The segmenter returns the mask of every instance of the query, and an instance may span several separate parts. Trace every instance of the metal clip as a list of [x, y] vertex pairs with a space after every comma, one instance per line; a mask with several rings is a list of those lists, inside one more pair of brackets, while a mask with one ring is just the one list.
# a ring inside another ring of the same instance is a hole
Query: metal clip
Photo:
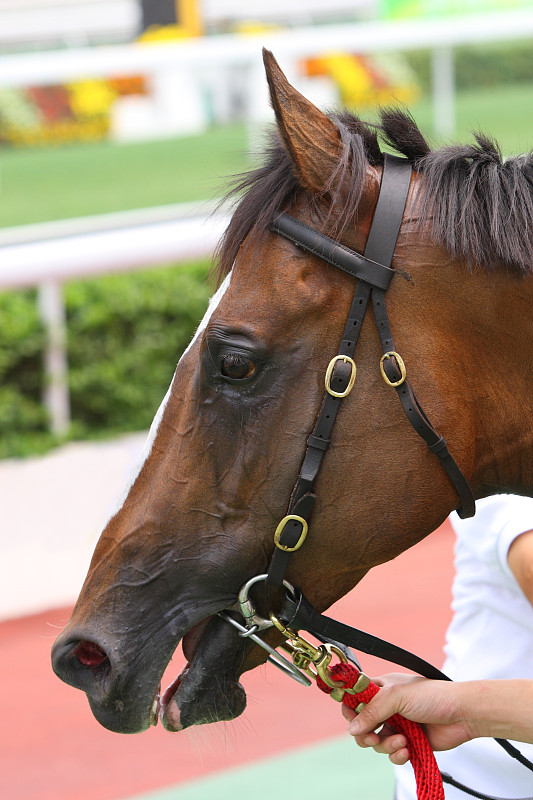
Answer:
[[[257, 615], [254, 603], [249, 597], [250, 588], [254, 585], [259, 582], [265, 581], [268, 577], [266, 573], [255, 576], [247, 581], [241, 588], [238, 594], [238, 600], [234, 608], [241, 613], [244, 618], [247, 628], [252, 632], [260, 631], [272, 627], [273, 623], [270, 619], [266, 619]], [[294, 588], [288, 581], [284, 580], [283, 583], [284, 587], [294, 596], [295, 592]]]
[[225, 611], [218, 612], [219, 616], [238, 630], [241, 636], [250, 639], [269, 653], [268, 660], [299, 683], [305, 686], [310, 686], [311, 682], [307, 676], [290, 661], [250, 630], [235, 620]]
[[[292, 662], [257, 635], [257, 633], [273, 626], [273, 622], [257, 615], [255, 607], [249, 596], [250, 588], [256, 583], [266, 580], [266, 573], [254, 577], [247, 581], [241, 588], [238, 595], [238, 601], [232, 608], [244, 617], [245, 625], [243, 625], [229, 615], [227, 611], [219, 611], [219, 616], [238, 630], [240, 637], [249, 639], [269, 653], [268, 660], [299, 683], [305, 686], [311, 686], [311, 681], [304, 671], [299, 668]], [[295, 592], [294, 588], [289, 582], [284, 580], [282, 585], [294, 596]]]
[[331, 688], [330, 697], [338, 702], [342, 702], [343, 698], [346, 693], [353, 695], [366, 690], [370, 683], [370, 678], [361, 671], [353, 688], [346, 687], [343, 681], [336, 681], [332, 679], [329, 667], [333, 656], [337, 657], [341, 663], [349, 663], [348, 657], [336, 646], [328, 643], [316, 647], [294, 630], [286, 627], [272, 612], [270, 618], [274, 626], [287, 638], [287, 642], [282, 647], [292, 655], [293, 663], [315, 679], [319, 677], [327, 686]]
[[[331, 696], [340, 701], [346, 692], [353, 694], [366, 688], [370, 679], [361, 672], [353, 689], [347, 689], [342, 681], [334, 681], [331, 677], [329, 666], [334, 655], [343, 663], [348, 663], [348, 659], [337, 646], [327, 643], [317, 647], [300, 635], [298, 631], [286, 627], [272, 612], [268, 620], [257, 615], [255, 607], [249, 596], [250, 588], [256, 583], [266, 580], [268, 574], [261, 574], [250, 579], [239, 591], [237, 603], [231, 608], [241, 613], [244, 618], [245, 626], [238, 622], [225, 611], [219, 612], [219, 616], [238, 630], [241, 637], [250, 639], [269, 653], [268, 660], [302, 685], [311, 686], [311, 679], [316, 680], [319, 676], [323, 682], [332, 689]], [[287, 639], [280, 647], [291, 657], [291, 661], [258, 636], [258, 632], [273, 626]], [[294, 587], [284, 579], [283, 585], [294, 597], [295, 593]]]
[[[343, 689], [345, 683], [332, 680], [329, 669], [329, 665], [334, 655], [338, 657], [341, 662], [347, 663], [348, 659], [340, 649], [328, 643], [316, 647], [297, 632], [284, 626], [272, 612], [270, 618], [275, 627], [288, 639], [287, 643], [291, 649], [293, 661], [315, 677], [320, 677], [325, 684], [333, 689]], [[316, 671], [311, 671], [311, 664]]]

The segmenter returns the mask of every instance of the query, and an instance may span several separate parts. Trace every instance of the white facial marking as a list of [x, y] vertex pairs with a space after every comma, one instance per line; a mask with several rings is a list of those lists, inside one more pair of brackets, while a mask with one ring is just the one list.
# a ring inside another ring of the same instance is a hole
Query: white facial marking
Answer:
[[[113, 516], [122, 508], [129, 492], [150, 454], [169, 398], [171, 393], [174, 376], [164, 398], [152, 422], [146, 442], [140, 456], [138, 463], [132, 471], [128, 484], [114, 510], [110, 516]], [[207, 310], [193, 338], [183, 354], [181, 358], [188, 352], [202, 333], [206, 328], [212, 315], [218, 306], [222, 298], [229, 286], [231, 278], [231, 271], [225, 279], [215, 294], [210, 300]]]

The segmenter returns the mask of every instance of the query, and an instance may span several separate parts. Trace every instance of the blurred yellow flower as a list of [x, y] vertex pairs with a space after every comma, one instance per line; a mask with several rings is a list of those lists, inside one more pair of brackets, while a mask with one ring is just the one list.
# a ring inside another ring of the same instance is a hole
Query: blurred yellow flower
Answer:
[[72, 111], [76, 117], [92, 117], [108, 113], [117, 95], [116, 91], [111, 87], [108, 81], [94, 79], [77, 82], [68, 85], [69, 98]]

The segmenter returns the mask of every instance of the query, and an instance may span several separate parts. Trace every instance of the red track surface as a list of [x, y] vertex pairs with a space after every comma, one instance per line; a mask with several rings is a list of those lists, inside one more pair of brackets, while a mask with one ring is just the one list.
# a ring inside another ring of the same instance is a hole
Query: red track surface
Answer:
[[[236, 721], [173, 735], [158, 727], [138, 736], [121, 736], [104, 730], [92, 717], [84, 694], [61, 683], [50, 671], [50, 649], [58, 628], [65, 624], [70, 610], [63, 609], [0, 624], [0, 707], [3, 711], [0, 732], [0, 797], [19, 800], [114, 800], [205, 775], [212, 771], [276, 753], [342, 733], [346, 728], [339, 706], [314, 687], [304, 689], [269, 666], [244, 677], [249, 702], [245, 715]], [[441, 663], [444, 632], [450, 618], [450, 590], [453, 573], [453, 534], [448, 524], [394, 561], [373, 570], [355, 590], [335, 606], [332, 613], [338, 618], [416, 652], [437, 665]], [[387, 664], [364, 656], [363, 667], [372, 676], [388, 670]], [[180, 651], [169, 671], [169, 683], [184, 664]]]

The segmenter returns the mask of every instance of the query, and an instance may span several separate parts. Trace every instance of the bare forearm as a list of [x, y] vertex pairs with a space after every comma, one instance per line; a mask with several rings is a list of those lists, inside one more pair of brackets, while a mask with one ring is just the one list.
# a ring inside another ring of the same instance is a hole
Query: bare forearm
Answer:
[[423, 725], [433, 750], [451, 749], [468, 740], [479, 737], [511, 738], [520, 741], [533, 743], [533, 680], [484, 680], [454, 683], [442, 681], [434, 681], [406, 675], [386, 675], [376, 681], [384, 687], [357, 716], [348, 710], [343, 713], [351, 721], [348, 729], [361, 747], [373, 747], [379, 752], [387, 753], [395, 763], [404, 763], [408, 758], [405, 738], [386, 727], [378, 734], [374, 733], [375, 729], [396, 713]]
[[520, 741], [533, 743], [533, 680], [508, 679], [510, 680], [482, 680], [455, 684], [459, 695], [458, 700], [470, 722], [474, 738], [481, 736], [514, 739]]

